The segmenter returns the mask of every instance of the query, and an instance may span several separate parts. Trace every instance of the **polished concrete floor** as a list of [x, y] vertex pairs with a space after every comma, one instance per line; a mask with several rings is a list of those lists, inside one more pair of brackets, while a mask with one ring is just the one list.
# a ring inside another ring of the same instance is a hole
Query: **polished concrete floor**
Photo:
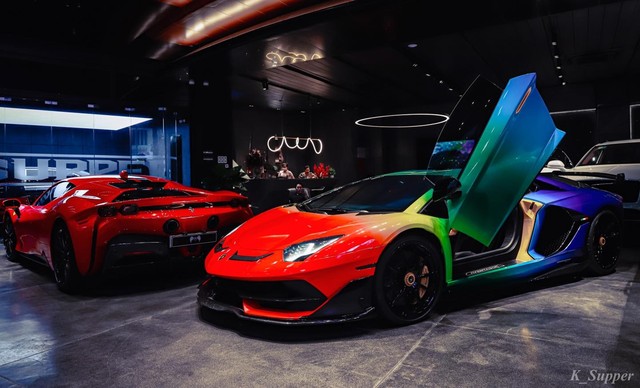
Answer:
[[565, 278], [537, 284], [491, 290], [459, 291], [445, 297], [429, 320], [408, 327], [387, 327], [376, 320], [320, 327], [280, 327], [244, 321], [225, 314], [199, 312], [195, 302], [197, 285], [202, 275], [198, 268], [180, 268], [169, 275], [165, 271], [110, 280], [83, 295], [70, 296], [57, 291], [49, 272], [34, 265], [10, 263], [0, 249], [0, 387], [28, 386], [61, 387], [401, 387], [418, 386], [457, 387], [608, 386], [617, 375], [616, 386], [640, 386], [640, 246], [628, 246], [624, 249], [617, 273], [599, 278]]

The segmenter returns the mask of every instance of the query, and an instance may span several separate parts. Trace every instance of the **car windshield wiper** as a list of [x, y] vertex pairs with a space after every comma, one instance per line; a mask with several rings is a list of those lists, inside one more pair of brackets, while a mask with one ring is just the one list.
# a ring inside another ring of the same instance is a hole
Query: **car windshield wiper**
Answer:
[[312, 211], [312, 210], [307, 204], [303, 203], [296, 203], [295, 205], [298, 210], [307, 211]]
[[371, 210], [361, 210], [356, 214], [359, 215], [363, 215], [372, 214], [370, 215], [377, 214], [383, 214], [395, 212], [391, 210], [383, 210], [377, 209], [379, 210], [373, 209]]
[[343, 214], [352, 212], [356, 212], [357, 210], [348, 209], [335, 207], [330, 207], [328, 208], [321, 208], [311, 209], [311, 211], [316, 211], [323, 212], [329, 214]]

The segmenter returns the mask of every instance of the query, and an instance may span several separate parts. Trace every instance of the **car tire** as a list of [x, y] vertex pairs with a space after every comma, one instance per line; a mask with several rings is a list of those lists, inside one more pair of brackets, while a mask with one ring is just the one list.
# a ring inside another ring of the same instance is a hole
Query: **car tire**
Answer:
[[53, 230], [51, 240], [51, 251], [54, 274], [57, 287], [63, 292], [72, 294], [79, 290], [81, 281], [81, 277], [77, 268], [72, 240], [68, 229], [65, 223], [60, 221], [55, 224]]
[[586, 273], [593, 275], [600, 276], [608, 274], [614, 271], [616, 266], [620, 250], [622, 240], [621, 235], [621, 223], [618, 217], [610, 210], [604, 210], [597, 214], [593, 220], [588, 233], [586, 245], [587, 255], [587, 260]]
[[411, 235], [402, 237], [389, 245], [382, 254], [377, 264], [374, 279], [374, 297], [376, 310], [383, 319], [395, 325], [406, 325], [425, 319], [430, 313], [441, 295], [444, 285], [444, 271], [443, 260], [439, 250], [429, 241], [418, 236]]
[[19, 257], [16, 251], [17, 242], [17, 238], [15, 230], [12, 222], [10, 217], [7, 213], [4, 218], [2, 237], [3, 243], [5, 247], [5, 251], [7, 259], [12, 262], [17, 262]]

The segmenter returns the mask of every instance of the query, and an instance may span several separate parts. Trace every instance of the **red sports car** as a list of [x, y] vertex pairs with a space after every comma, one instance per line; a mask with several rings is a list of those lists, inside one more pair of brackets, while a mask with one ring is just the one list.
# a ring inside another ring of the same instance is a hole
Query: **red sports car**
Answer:
[[128, 176], [124, 173], [119, 176], [94, 176], [69, 178], [59, 181], [37, 198], [32, 205], [9, 206], [5, 211], [3, 237], [7, 258], [12, 261], [24, 256], [42, 262], [52, 268], [58, 288], [66, 292], [76, 291], [86, 276], [99, 274], [108, 269], [164, 261], [172, 257], [195, 258], [204, 256], [218, 239], [253, 215], [246, 197], [231, 191], [212, 192], [188, 187], [168, 180], [146, 176]]

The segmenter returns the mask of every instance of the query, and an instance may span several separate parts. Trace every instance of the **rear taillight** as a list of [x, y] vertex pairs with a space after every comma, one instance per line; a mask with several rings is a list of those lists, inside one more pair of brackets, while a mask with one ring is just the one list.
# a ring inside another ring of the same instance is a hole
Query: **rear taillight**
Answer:
[[138, 213], [138, 206], [134, 204], [130, 204], [132, 205], [123, 205], [120, 209], [120, 213], [123, 215], [133, 215]]
[[216, 230], [219, 224], [219, 219], [216, 215], [212, 216], [207, 220], [207, 229], [210, 230]]
[[98, 212], [99, 216], [104, 217], [112, 217], [116, 216], [118, 212], [123, 215], [133, 215], [138, 213], [139, 209], [137, 205], [133, 204], [129, 205], [122, 205], [119, 209], [111, 205], [98, 208]]
[[98, 212], [99, 216], [104, 217], [112, 217], [116, 216], [117, 212], [117, 210], [115, 206], [105, 206], [98, 208]]

